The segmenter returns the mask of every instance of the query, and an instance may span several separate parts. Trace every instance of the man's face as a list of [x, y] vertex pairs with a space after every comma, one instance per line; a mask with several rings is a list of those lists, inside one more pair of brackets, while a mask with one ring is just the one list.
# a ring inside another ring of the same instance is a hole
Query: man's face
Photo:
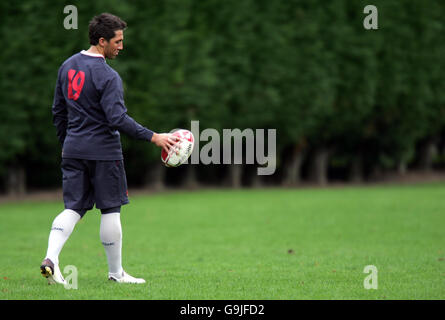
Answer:
[[115, 36], [108, 41], [104, 40], [104, 52], [105, 58], [111, 59], [115, 59], [118, 54], [120, 50], [123, 50], [123, 30], [118, 30], [116, 31], [115, 32]]

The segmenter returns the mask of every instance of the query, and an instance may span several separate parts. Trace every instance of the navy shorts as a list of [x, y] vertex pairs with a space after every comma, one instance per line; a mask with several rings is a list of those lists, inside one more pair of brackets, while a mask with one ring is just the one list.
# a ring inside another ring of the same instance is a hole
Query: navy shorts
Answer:
[[63, 196], [65, 208], [74, 210], [80, 212], [92, 209], [95, 203], [97, 209], [101, 209], [116, 208], [129, 203], [126, 177], [123, 160], [114, 160], [110, 161], [96, 160], [88, 160], [63, 158], [61, 166], [63, 177]]

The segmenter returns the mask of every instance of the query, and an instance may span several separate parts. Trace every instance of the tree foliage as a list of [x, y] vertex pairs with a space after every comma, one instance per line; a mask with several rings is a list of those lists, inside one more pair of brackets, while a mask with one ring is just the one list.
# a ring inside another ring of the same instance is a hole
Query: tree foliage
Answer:
[[[129, 24], [125, 33], [124, 50], [117, 60], [107, 62], [120, 73], [124, 83], [126, 104], [130, 115], [143, 125], [157, 132], [167, 132], [177, 127], [189, 128], [191, 120], [199, 120], [201, 129], [210, 128], [277, 128], [278, 165], [282, 167], [281, 157], [297, 145], [310, 151], [325, 148], [331, 150], [331, 160], [349, 168], [357, 157], [365, 159], [367, 167], [393, 168], [400, 162], [411, 164], [416, 158], [416, 146], [424, 140], [438, 138], [445, 129], [445, 82], [443, 70], [445, 47], [443, 40], [445, 4], [441, 2], [381, 0], [373, 2], [378, 9], [378, 30], [365, 30], [363, 25], [365, 1], [280, 0], [208, 1], [189, 0], [142, 1], [76, 1], [72, 2], [25, 0], [19, 2], [5, 1], [0, 3], [1, 33], [6, 44], [0, 53], [2, 63], [0, 120], [0, 178], [5, 181], [10, 166], [26, 167], [29, 184], [35, 186], [55, 186], [60, 182], [59, 171], [60, 150], [51, 121], [51, 105], [58, 68], [65, 59], [88, 46], [88, 22], [95, 15], [106, 11], [120, 16]], [[129, 180], [140, 183], [141, 172], [148, 172], [159, 159], [159, 150], [152, 146], [123, 137]], [[78, 30], [65, 30], [63, 7], [70, 3], [78, 8]]]

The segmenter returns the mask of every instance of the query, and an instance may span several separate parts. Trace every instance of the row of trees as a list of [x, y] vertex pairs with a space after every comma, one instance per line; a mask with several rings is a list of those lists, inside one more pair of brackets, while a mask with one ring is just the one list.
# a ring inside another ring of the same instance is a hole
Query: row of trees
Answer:
[[[359, 181], [386, 170], [405, 171], [413, 167], [431, 168], [435, 160], [440, 166], [445, 134], [445, 75], [442, 71], [445, 66], [444, 20], [445, 4], [437, 1], [380, 0], [373, 3], [378, 9], [378, 30], [366, 30], [363, 26], [365, 1], [281, 0], [221, 0], [111, 1], [48, 1], [0, 2], [1, 35], [7, 45], [0, 52], [2, 64], [0, 120], [0, 175], [4, 190], [24, 191], [24, 187], [52, 187], [60, 185], [60, 150], [52, 124], [50, 111], [58, 67], [69, 56], [88, 47], [88, 21], [97, 13], [110, 12], [123, 18], [129, 24], [125, 33], [124, 50], [117, 60], [107, 62], [119, 72], [124, 82], [126, 102], [130, 115], [142, 124], [158, 132], [167, 132], [176, 127], [190, 128], [190, 120], [199, 120], [201, 129], [246, 128], [277, 129], [277, 171], [273, 177], [259, 177], [250, 166], [217, 166], [189, 165], [179, 169], [165, 169], [159, 159], [159, 148], [123, 137], [123, 143], [129, 184], [163, 186], [179, 175], [187, 186], [202, 183], [220, 184], [223, 178], [231, 185], [270, 183], [296, 184], [303, 178], [323, 184], [335, 177]], [[68, 3], [78, 8], [78, 30], [65, 30], [63, 9]]]

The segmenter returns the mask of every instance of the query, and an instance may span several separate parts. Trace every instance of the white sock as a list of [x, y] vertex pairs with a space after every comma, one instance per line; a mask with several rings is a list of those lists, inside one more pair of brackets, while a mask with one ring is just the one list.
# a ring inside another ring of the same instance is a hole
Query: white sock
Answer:
[[46, 257], [50, 259], [54, 264], [59, 265], [59, 255], [65, 243], [70, 236], [77, 222], [80, 220], [81, 216], [74, 211], [69, 209], [65, 209], [55, 218], [53, 222], [51, 231], [49, 235], [48, 246]]
[[100, 234], [100, 238], [103, 245], [105, 249], [107, 257], [109, 269], [109, 273], [118, 277], [122, 275], [123, 268], [122, 267], [122, 231], [120, 217], [120, 212], [113, 213], [101, 214]]

